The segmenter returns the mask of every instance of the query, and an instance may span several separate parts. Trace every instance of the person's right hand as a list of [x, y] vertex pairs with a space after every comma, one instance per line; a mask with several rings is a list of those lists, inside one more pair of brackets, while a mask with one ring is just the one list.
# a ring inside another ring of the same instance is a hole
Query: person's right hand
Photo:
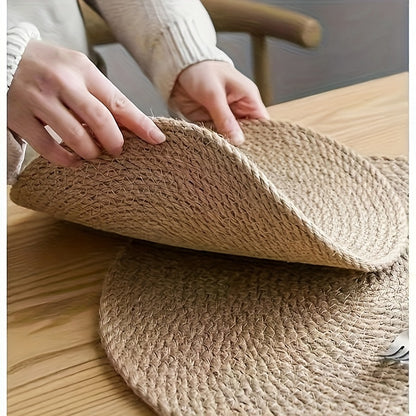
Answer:
[[[81, 159], [96, 159], [104, 149], [109, 155], [117, 156], [122, 152], [123, 138], [118, 123], [130, 130], [148, 143], [157, 144], [164, 141], [165, 137], [152, 120], [145, 115], [114, 86], [95, 66], [85, 55], [79, 52], [47, 44], [40, 41], [31, 40], [26, 48], [16, 71], [7, 96], [8, 112], [8, 127], [24, 139], [40, 154], [53, 163], [62, 166], [73, 166]], [[60, 146], [45, 129], [45, 125], [49, 126], [58, 134], [73, 153]]]

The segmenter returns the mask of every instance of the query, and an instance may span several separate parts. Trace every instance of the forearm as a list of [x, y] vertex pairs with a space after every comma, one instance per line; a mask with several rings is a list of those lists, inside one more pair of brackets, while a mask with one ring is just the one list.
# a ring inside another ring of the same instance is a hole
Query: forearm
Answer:
[[216, 33], [208, 14], [199, 0], [116, 0], [112, 1], [100, 0], [93, 1], [117, 38], [129, 51], [159, 91], [163, 97], [167, 101], [177, 78], [182, 70], [195, 63], [207, 60], [218, 60], [232, 63], [231, 59], [216, 47]]

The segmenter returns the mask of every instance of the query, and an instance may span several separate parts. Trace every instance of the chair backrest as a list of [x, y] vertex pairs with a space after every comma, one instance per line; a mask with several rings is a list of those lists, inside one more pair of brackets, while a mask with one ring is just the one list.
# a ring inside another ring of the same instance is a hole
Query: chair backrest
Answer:
[[[272, 93], [269, 58], [267, 48], [266, 37], [272, 37], [288, 41], [306, 48], [312, 48], [318, 46], [321, 40], [321, 27], [318, 21], [311, 17], [279, 7], [249, 0], [201, 0], [211, 17], [217, 32], [240, 32], [247, 33], [251, 36], [254, 77], [254, 81], [258, 87], [263, 100], [266, 105], [270, 105]], [[117, 42], [105, 21], [87, 3], [92, 4], [91, 0], [79, 0], [82, 11], [89, 40], [92, 45], [96, 45]]]

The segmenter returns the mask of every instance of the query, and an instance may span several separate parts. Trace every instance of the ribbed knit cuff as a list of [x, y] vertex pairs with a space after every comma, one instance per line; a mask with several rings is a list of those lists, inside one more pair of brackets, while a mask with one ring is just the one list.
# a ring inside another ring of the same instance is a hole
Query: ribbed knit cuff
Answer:
[[18, 66], [24, 51], [28, 43], [32, 39], [40, 39], [40, 34], [38, 29], [33, 24], [26, 22], [22, 22], [17, 25], [12, 27], [7, 30], [7, 89], [9, 89]]
[[[215, 34], [213, 39], [202, 39], [201, 29], [197, 27], [198, 23], [194, 20], [183, 20], [174, 22], [163, 30], [162, 35], [163, 39], [155, 45], [155, 49], [153, 56], [158, 58], [153, 64], [151, 69], [152, 81], [167, 103], [177, 78], [182, 71], [189, 66], [196, 63], [209, 60], [222, 61], [227, 62], [233, 65], [232, 60], [222, 51], [216, 47], [216, 41]], [[163, 62], [160, 61], [160, 57], [163, 57]]]

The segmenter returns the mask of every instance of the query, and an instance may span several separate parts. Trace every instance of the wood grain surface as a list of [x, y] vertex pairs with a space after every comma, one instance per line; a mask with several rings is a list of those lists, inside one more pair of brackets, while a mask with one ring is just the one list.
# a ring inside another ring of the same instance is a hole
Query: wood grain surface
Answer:
[[273, 106], [268, 109], [272, 118], [278, 120], [289, 120], [318, 131], [331, 137], [365, 155], [384, 155], [395, 156], [408, 154], [408, 73], [402, 73], [366, 82]]
[[[76, 225], [56, 220], [46, 215], [18, 207], [9, 200], [8, 219], [8, 416], [30, 416], [109, 415], [138, 416], [153, 415], [153, 411], [134, 395], [115, 372], [107, 360], [98, 336], [98, 308], [102, 282], [106, 270], [123, 241], [121, 237], [96, 231]], [[408, 77], [406, 73], [393, 76], [271, 107], [270, 112], [273, 118], [291, 120], [329, 135], [365, 154], [399, 155], [407, 153], [407, 108]]]

